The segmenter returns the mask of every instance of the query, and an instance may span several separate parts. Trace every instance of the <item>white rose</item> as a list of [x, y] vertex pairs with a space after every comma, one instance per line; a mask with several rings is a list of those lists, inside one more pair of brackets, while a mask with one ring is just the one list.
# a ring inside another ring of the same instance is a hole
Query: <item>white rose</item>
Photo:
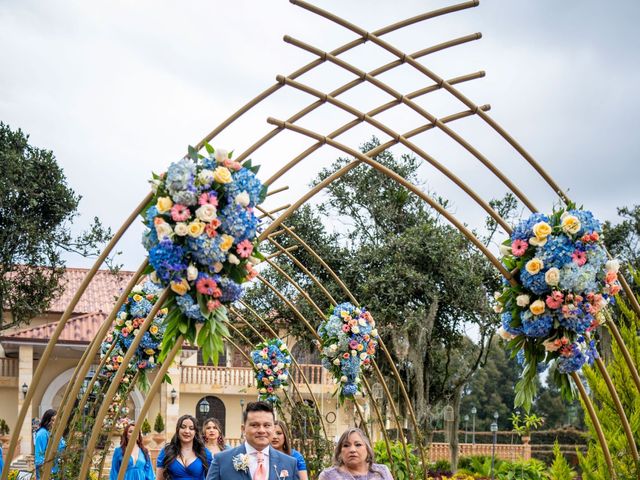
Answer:
[[179, 222], [177, 223], [176, 223], [174, 231], [175, 231], [175, 234], [182, 237], [187, 235], [188, 233], [188, 229], [187, 225], [183, 222]]
[[358, 326], [356, 325], [351, 328], [352, 333], [357, 334], [361, 331], [360, 330]]
[[547, 237], [540, 239], [536, 237], [531, 237], [529, 240], [529, 244], [535, 246], [544, 246], [547, 242]]
[[263, 370], [267, 370], [269, 369], [269, 365], [265, 364], [262, 366]]
[[368, 354], [366, 352], [362, 352], [360, 355], [361, 360], [365, 360], [367, 358]]
[[187, 280], [192, 281], [196, 279], [199, 273], [197, 267], [192, 264], [190, 264], [187, 269]]
[[208, 169], [204, 169], [198, 174], [197, 178], [198, 180], [201, 184], [208, 184], [212, 183], [213, 179], [213, 171]]
[[127, 312], [125, 311], [123, 311], [119, 313], [119, 318], [120, 318], [124, 320], [126, 320], [127, 316]]
[[156, 232], [159, 240], [163, 240], [164, 238], [169, 237], [169, 238], [173, 235], [173, 231], [170, 225], [171, 224], [165, 223], [167, 222], [163, 222], [155, 225]]
[[235, 203], [244, 207], [248, 206], [250, 202], [250, 198], [249, 194], [245, 191], [243, 191], [235, 197]]
[[526, 294], [521, 294], [516, 297], [516, 304], [521, 307], [526, 307], [530, 302], [530, 296]]
[[281, 362], [279, 362], [276, 366], [276, 370], [282, 370], [284, 368], [284, 364]]
[[331, 344], [329, 348], [330, 348], [330, 350], [334, 352], [337, 351], [338, 347], [338, 345], [336, 344]]
[[204, 204], [197, 209], [195, 213], [197, 217], [201, 220], [206, 223], [210, 222], [217, 217], [217, 211], [216, 207], [210, 204]]
[[337, 366], [340, 365], [340, 358], [337, 358], [333, 360], [333, 364]]
[[371, 335], [372, 337], [376, 337], [378, 336], [378, 332], [375, 328], [371, 330]]
[[[131, 292], [134, 293], [141, 293], [143, 290], [141, 285], [140, 284], [136, 284], [132, 289]], [[120, 313], [124, 313], [126, 312], [122, 312]]]
[[248, 259], [249, 262], [254, 266], [259, 264], [261, 260], [259, 258], [252, 256], [251, 255]]
[[358, 322], [360, 326], [366, 326], [367, 323], [365, 319], [360, 319]]
[[512, 253], [510, 246], [501, 244], [499, 247], [499, 251], [502, 257], [503, 256], [510, 256]]
[[501, 304], [498, 304], [494, 305], [493, 309], [495, 313], [502, 313], [503, 309], [503, 306]]
[[240, 261], [237, 256], [233, 255], [235, 254], [230, 254], [229, 253], [228, 258], [229, 263], [236, 265], [239, 265]]
[[278, 376], [278, 379], [282, 381], [287, 381], [288, 377], [288, 375], [284, 374], [282, 374]]
[[555, 286], [559, 284], [560, 276], [560, 270], [555, 267], [551, 267], [545, 274], [545, 281], [547, 284], [551, 286]]
[[340, 380], [342, 383], [346, 383], [348, 379], [347, 378], [346, 376], [342, 376], [340, 379]]
[[606, 261], [605, 268], [607, 272], [611, 271], [615, 273], [618, 273], [620, 268], [620, 264], [618, 260], [616, 259]]
[[224, 149], [216, 149], [215, 152], [215, 157], [217, 162], [220, 163], [224, 162], [224, 160], [228, 159], [228, 151]]
[[148, 362], [153, 364], [154, 362], [154, 358], [152, 355], [150, 358], [149, 356]]

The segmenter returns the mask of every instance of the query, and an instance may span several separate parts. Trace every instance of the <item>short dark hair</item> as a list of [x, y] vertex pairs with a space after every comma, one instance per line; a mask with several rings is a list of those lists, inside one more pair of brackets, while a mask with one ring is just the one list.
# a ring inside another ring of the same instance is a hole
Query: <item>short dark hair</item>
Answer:
[[253, 412], [266, 412], [271, 413], [273, 417], [275, 423], [275, 416], [273, 408], [271, 404], [267, 402], [261, 401], [252, 402], [248, 403], [243, 413], [243, 424], [245, 424], [247, 420], [248, 413]]

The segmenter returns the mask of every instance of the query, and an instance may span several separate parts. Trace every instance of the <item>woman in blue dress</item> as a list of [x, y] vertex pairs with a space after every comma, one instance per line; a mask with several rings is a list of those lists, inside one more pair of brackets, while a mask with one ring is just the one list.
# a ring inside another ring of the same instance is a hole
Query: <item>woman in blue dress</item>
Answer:
[[190, 415], [183, 415], [178, 420], [175, 433], [171, 440], [160, 453], [157, 460], [157, 476], [159, 480], [205, 480], [208, 469], [213, 459], [212, 455], [206, 448], [197, 427], [196, 419]]
[[299, 480], [308, 480], [308, 476], [306, 462], [301, 453], [292, 448], [292, 443], [289, 430], [286, 424], [280, 420], [275, 421], [274, 435], [272, 439], [271, 446], [277, 450], [295, 458], [297, 463], [298, 474]]
[[203, 440], [206, 447], [212, 455], [219, 453], [227, 449], [228, 447], [225, 442], [221, 424], [216, 418], [210, 417], [203, 423], [202, 432]]
[[[148, 450], [144, 446], [142, 442], [142, 436], [139, 431], [138, 437], [134, 444], [131, 456], [129, 458], [124, 480], [156, 480]], [[114, 451], [110, 474], [110, 480], [117, 480], [119, 471], [123, 460], [123, 455], [126, 450], [132, 434], [135, 427], [135, 423], [127, 423], [124, 428], [120, 445]]]
[[[34, 440], [35, 448], [34, 460], [36, 473], [36, 479], [39, 480], [44, 466], [46, 449], [49, 442], [51, 431], [56, 419], [56, 410], [52, 409], [48, 409], [43, 415], [38, 429], [35, 434]], [[64, 438], [61, 438], [58, 447], [58, 452], [63, 451], [66, 445]], [[58, 472], [58, 463], [56, 458], [53, 464], [51, 471], [54, 474]]]

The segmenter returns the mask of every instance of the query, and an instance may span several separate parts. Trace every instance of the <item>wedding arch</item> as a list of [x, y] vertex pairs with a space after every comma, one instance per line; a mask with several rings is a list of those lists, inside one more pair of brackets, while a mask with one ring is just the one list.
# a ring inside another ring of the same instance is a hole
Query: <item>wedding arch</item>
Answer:
[[[270, 211], [258, 206], [266, 226], [259, 236], [259, 241], [273, 245], [281, 256], [288, 258], [323, 291], [332, 305], [338, 303], [310, 272], [291, 255], [291, 251], [280, 247], [275, 237], [286, 234], [297, 247], [305, 250], [335, 281], [349, 302], [358, 306], [358, 301], [348, 287], [320, 256], [287, 223], [289, 217], [329, 185], [359, 165], [367, 165], [401, 185], [436, 211], [472, 243], [512, 286], [516, 284], [514, 273], [458, 218], [444, 208], [417, 186], [375, 160], [376, 155], [394, 146], [402, 146], [436, 170], [485, 212], [508, 234], [513, 230], [486, 199], [455, 173], [454, 169], [419, 146], [413, 138], [428, 131], [439, 131], [457, 149], [462, 149], [492, 175], [496, 182], [509, 191], [532, 213], [539, 211], [521, 189], [485, 155], [452, 127], [459, 120], [471, 117], [478, 118], [491, 135], [496, 135], [516, 152], [523, 165], [534, 170], [548, 187], [553, 201], [570, 203], [569, 197], [525, 149], [488, 114], [490, 106], [477, 104], [455, 87], [482, 77], [483, 71], [452, 78], [444, 78], [420, 61], [423, 57], [480, 39], [479, 32], [408, 53], [383, 38], [387, 35], [418, 23], [475, 7], [480, 3], [476, 0], [467, 1], [411, 17], [371, 32], [302, 0], [290, 0], [293, 4], [351, 32], [356, 38], [328, 52], [289, 36], [284, 37], [285, 42], [314, 56], [314, 60], [288, 75], [278, 75], [275, 83], [227, 118], [194, 147], [197, 153], [241, 118], [277, 92], [305, 94], [310, 100], [307, 106], [286, 119], [269, 117], [266, 122], [274, 127], [235, 157], [238, 162], [244, 161], [285, 131], [312, 141], [311, 145], [281, 165], [278, 171], [263, 182], [272, 197], [288, 187], [271, 187], [278, 181], [284, 181], [297, 164], [313, 168], [316, 151], [329, 148], [353, 159], [290, 204]], [[18, 434], [55, 343], [81, 296], [98, 269], [151, 199], [150, 193], [133, 210], [89, 272], [64, 313], [39, 363], [19, 414], [7, 455], [11, 459], [18, 443]], [[132, 278], [97, 335], [84, 353], [67, 386], [50, 445], [57, 445], [65, 426], [74, 413], [74, 402], [67, 400], [77, 398], [84, 380], [125, 299], [142, 276], [148, 264], [146, 259]], [[133, 347], [127, 353], [106, 394], [106, 399], [98, 409], [93, 428], [83, 456], [80, 478], [87, 478], [93, 455], [107, 410], [133, 352]], [[304, 75], [328, 63], [353, 78], [330, 92], [321, 91], [302, 81]], [[396, 424], [407, 464], [409, 457], [402, 422], [379, 368], [374, 359], [371, 379], [363, 378], [363, 391], [377, 399], [381, 392], [373, 392], [372, 381], [375, 377], [389, 403], [392, 422]], [[325, 105], [351, 117], [328, 133], [301, 126], [299, 120]], [[385, 50], [394, 60], [366, 72], [342, 55], [366, 44]], [[386, 139], [379, 147], [365, 153], [340, 138], [362, 123], [368, 125]], [[412, 92], [401, 92], [379, 77], [399, 67], [408, 68], [419, 75], [427, 85]], [[343, 94], [364, 87], [373, 88], [389, 96], [391, 100], [363, 111], [340, 99]], [[612, 478], [616, 477], [608, 447], [595, 410], [578, 375], [574, 371], [571, 375], [594, 426]], [[460, 110], [438, 118], [415, 100], [434, 92], [443, 92], [458, 104]], [[597, 358], [596, 365], [605, 378], [634, 459], [638, 463], [638, 454], [631, 427], [603, 362]], [[138, 415], [144, 419], [154, 395], [158, 391], [172, 360], [180, 350], [183, 340], [180, 336], [158, 371]], [[412, 129], [404, 131], [378, 119], [379, 115], [400, 106], [411, 110], [419, 120]], [[230, 308], [230, 317], [257, 327], [275, 338], [279, 336], [267, 320], [249, 308]], [[386, 358], [400, 387], [399, 393], [408, 407], [409, 420], [418, 434], [420, 430], [406, 390], [383, 339], [379, 339], [379, 354]], [[295, 306], [293, 300], [277, 290], [258, 274], [257, 279], [273, 290], [315, 338], [317, 321], [306, 317]], [[305, 298], [322, 318], [324, 314], [300, 286], [270, 259], [265, 259], [265, 268], [273, 268], [286, 279], [298, 298]], [[614, 322], [608, 322], [607, 327], [622, 351], [639, 393], [640, 378]], [[290, 393], [285, 392], [286, 402], [303, 401], [302, 391], [314, 395], [302, 370]], [[230, 322], [233, 337], [226, 340], [243, 355], [250, 341]], [[140, 328], [144, 333], [169, 294], [165, 290]], [[636, 313], [640, 316], [640, 308], [626, 280], [620, 277], [623, 290]], [[372, 414], [381, 427], [387, 447], [386, 420], [374, 401]], [[359, 403], [354, 401], [354, 406], [366, 429], [365, 415]], [[416, 442], [425, 465], [425, 444], [419, 437]], [[81, 409], [88, 400], [90, 388], [86, 390], [77, 407]], [[42, 472], [42, 480], [50, 478], [49, 468]], [[320, 427], [326, 434], [325, 421], [320, 414]], [[54, 458], [53, 449], [48, 449], [46, 458]], [[4, 469], [2, 480], [7, 480], [9, 469]], [[135, 428], [135, 437], [141, 426], [140, 421]], [[118, 478], [124, 478], [124, 464]], [[130, 442], [126, 457], [135, 443]], [[104, 359], [95, 374], [104, 366]]]

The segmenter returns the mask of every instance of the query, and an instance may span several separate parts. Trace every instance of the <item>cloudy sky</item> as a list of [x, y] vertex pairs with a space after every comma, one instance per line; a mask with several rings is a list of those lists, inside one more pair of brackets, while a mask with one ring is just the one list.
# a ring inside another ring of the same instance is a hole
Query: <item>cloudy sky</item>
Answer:
[[[357, 35], [286, 1], [80, 1], [0, 0], [0, 120], [30, 134], [32, 144], [53, 150], [71, 185], [83, 197], [76, 229], [82, 229], [94, 215], [116, 229], [147, 192], [150, 171], [163, 171], [234, 111], [274, 83], [276, 74], [287, 75], [316, 57], [282, 41], [284, 33], [329, 52]], [[490, 115], [505, 127], [576, 201], [593, 210], [601, 219], [615, 219], [615, 207], [638, 203], [640, 137], [635, 131], [639, 123], [640, 43], [635, 26], [640, 15], [640, 2], [630, 0], [614, 2], [566, 0], [484, 0], [479, 7], [429, 20], [382, 38], [408, 53], [465, 35], [482, 31], [483, 39], [422, 58], [421, 62], [445, 79], [484, 70], [487, 77], [456, 86], [476, 104], [492, 104]], [[540, 210], [550, 210], [555, 200], [550, 190], [509, 146], [478, 119], [466, 119], [450, 125], [514, 180]], [[266, 123], [267, 116], [285, 119], [316, 99], [287, 87], [274, 95], [213, 141], [213, 145], [241, 152], [273, 128]], [[411, 16], [457, 2], [453, 1], [318, 1], [317, 5], [371, 31]], [[502, 196], [506, 188], [479, 166], [478, 161], [440, 132], [431, 131], [416, 137], [414, 142], [450, 168], [487, 199]], [[290, 189], [269, 199], [271, 208], [292, 202], [303, 193], [318, 170], [340, 154], [326, 146], [302, 166], [294, 169], [273, 186], [289, 185]], [[290, 132], [283, 133], [253, 155], [254, 162], [262, 164], [264, 179], [313, 142]], [[484, 214], [433, 168], [426, 166], [420, 171], [426, 188], [452, 200], [455, 214], [472, 226], [480, 225]], [[298, 80], [326, 93], [355, 78], [336, 66], [326, 64]], [[430, 85], [431, 81], [405, 65], [379, 78], [403, 94]], [[350, 115], [325, 105], [299, 124], [326, 134], [351, 119]], [[394, 56], [369, 43], [344, 55], [344, 59], [368, 71], [393, 60]], [[368, 84], [340, 97], [361, 110], [369, 110], [392, 99]], [[439, 118], [466, 108], [441, 92], [422, 97], [416, 102]], [[401, 133], [428, 122], [404, 106], [379, 117]], [[139, 244], [141, 229], [137, 224], [119, 247], [126, 268], [135, 269], [145, 254]], [[339, 140], [355, 147], [374, 134], [388, 138], [370, 126], [360, 126]], [[69, 258], [70, 266], [88, 265], [83, 259]]]

